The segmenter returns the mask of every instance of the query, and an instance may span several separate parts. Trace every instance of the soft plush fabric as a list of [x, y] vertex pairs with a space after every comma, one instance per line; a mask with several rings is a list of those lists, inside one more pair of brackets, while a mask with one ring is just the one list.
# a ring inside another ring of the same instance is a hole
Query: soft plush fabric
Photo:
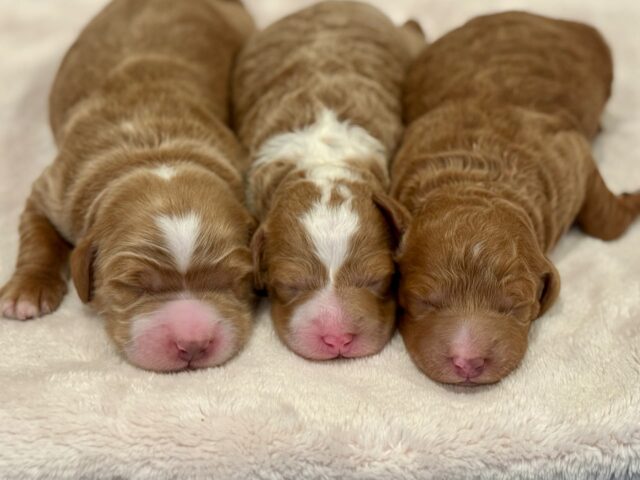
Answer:
[[[435, 385], [413, 366], [398, 335], [377, 357], [314, 364], [293, 355], [277, 340], [263, 305], [247, 350], [222, 368], [168, 375], [148, 373], [129, 366], [115, 354], [98, 318], [81, 305], [73, 289], [55, 314], [26, 323], [0, 319], [0, 478], [174, 478], [259, 479], [599, 478], [640, 478], [640, 222], [621, 240], [606, 244], [574, 230], [567, 234], [552, 256], [564, 281], [559, 302], [533, 327], [529, 351], [521, 367], [498, 385], [469, 389]], [[32, 181], [55, 154], [47, 123], [46, 98], [57, 64], [83, 24], [104, 4], [104, 0], [0, 0], [0, 283], [11, 275], [17, 249], [17, 221]], [[640, 8], [634, 0], [518, 0], [514, 1], [376, 0], [397, 22], [414, 15], [432, 40], [475, 15], [508, 8], [523, 8], [591, 23], [601, 30], [613, 49], [615, 65], [614, 93], [603, 118], [603, 131], [594, 148], [604, 178], [615, 192], [640, 188], [640, 47], [638, 40]], [[254, 0], [247, 2], [261, 26], [310, 1]]]

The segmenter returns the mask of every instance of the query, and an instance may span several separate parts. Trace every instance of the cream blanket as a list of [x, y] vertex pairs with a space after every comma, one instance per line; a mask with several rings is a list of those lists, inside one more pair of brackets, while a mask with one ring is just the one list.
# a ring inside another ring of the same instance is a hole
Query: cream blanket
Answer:
[[[129, 366], [115, 354], [98, 318], [82, 307], [73, 289], [55, 315], [24, 323], [0, 319], [0, 478], [145, 478], [287, 479], [640, 478], [640, 224], [636, 224], [623, 239], [607, 244], [572, 230], [552, 255], [564, 281], [560, 301], [532, 328], [530, 348], [522, 367], [498, 385], [467, 390], [434, 384], [413, 367], [398, 335], [380, 355], [365, 359], [324, 363], [307, 362], [287, 351], [275, 336], [264, 307], [247, 350], [223, 368], [169, 375], [148, 373]], [[9, 279], [17, 252], [17, 220], [33, 180], [55, 154], [46, 116], [46, 97], [59, 60], [80, 29], [103, 4], [105, 0], [0, 0], [0, 283]], [[609, 41], [615, 57], [615, 85], [595, 151], [605, 179], [615, 191], [640, 188], [640, 5], [634, 0], [523, 0], [513, 1], [377, 0], [377, 4], [399, 22], [411, 15], [419, 19], [432, 40], [476, 14], [514, 7], [588, 22], [598, 27]], [[296, 0], [246, 0], [261, 26], [310, 1]]]

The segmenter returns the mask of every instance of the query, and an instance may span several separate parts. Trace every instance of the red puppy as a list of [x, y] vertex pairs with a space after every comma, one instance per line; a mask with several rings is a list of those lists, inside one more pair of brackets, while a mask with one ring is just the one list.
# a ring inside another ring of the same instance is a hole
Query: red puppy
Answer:
[[392, 194], [406, 206], [412, 217], [400, 248], [400, 302], [405, 312], [400, 326], [407, 348], [417, 366], [433, 379], [449, 383], [490, 383], [500, 380], [517, 366], [525, 352], [530, 324], [553, 304], [561, 288], [558, 273], [546, 255], [576, 219], [585, 232], [605, 240], [619, 237], [640, 212], [640, 194], [616, 196], [607, 189], [590, 154], [589, 141], [598, 130], [599, 117], [611, 90], [612, 72], [610, 52], [598, 32], [585, 25], [521, 13], [506, 13], [477, 18], [448, 34], [424, 50], [411, 69], [406, 83], [405, 106], [409, 127], [392, 169]]
[[242, 172], [247, 165], [243, 152], [227, 125], [229, 79], [233, 57], [254, 27], [241, 3], [217, 0], [114, 0], [85, 29], [66, 55], [50, 96], [51, 123], [60, 153], [35, 183], [21, 219], [19, 255], [15, 273], [1, 292], [0, 307], [4, 316], [21, 319], [32, 318], [56, 310], [65, 292], [68, 259], [72, 244], [71, 273], [81, 299], [92, 304], [106, 319], [108, 332], [126, 359], [143, 368], [162, 371], [218, 365], [233, 356], [244, 344], [251, 329], [252, 267], [248, 244], [254, 222], [243, 205]]

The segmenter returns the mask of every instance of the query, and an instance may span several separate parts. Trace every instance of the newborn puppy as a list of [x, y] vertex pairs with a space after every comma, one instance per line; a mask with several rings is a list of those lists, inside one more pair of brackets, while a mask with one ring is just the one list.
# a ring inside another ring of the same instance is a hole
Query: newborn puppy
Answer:
[[395, 305], [392, 293], [394, 237], [394, 221], [400, 208], [385, 192], [388, 186], [387, 164], [401, 136], [401, 89], [407, 65], [425, 41], [415, 21], [400, 30], [375, 8], [356, 2], [322, 2], [279, 21], [250, 39], [238, 60], [234, 84], [235, 117], [241, 141], [249, 148], [253, 163], [249, 175], [248, 200], [262, 224], [252, 239], [257, 286], [268, 290], [271, 300], [271, 312], [277, 333], [287, 346], [303, 357], [319, 360], [369, 355], [378, 352], [390, 338], [394, 327]]
[[400, 285], [399, 300], [404, 312], [400, 328], [413, 362], [432, 379], [447, 383], [489, 383], [498, 381], [515, 368], [525, 354], [530, 323], [549, 309], [559, 294], [559, 274], [546, 255], [576, 219], [586, 233], [606, 240], [619, 237], [640, 211], [640, 194], [616, 196], [607, 189], [591, 155], [589, 141], [599, 129], [599, 116], [611, 91], [612, 69], [609, 49], [596, 30], [581, 24], [515, 12], [479, 17], [448, 34], [423, 51], [408, 74], [405, 101], [408, 130], [392, 169], [392, 194], [404, 204], [412, 215], [399, 252]]
[[243, 206], [242, 172], [249, 164], [228, 126], [228, 85], [233, 57], [254, 26], [240, 2], [217, 0], [114, 0], [85, 29], [67, 54], [57, 75], [50, 97], [50, 120], [60, 154], [35, 183], [21, 219], [19, 255], [14, 275], [1, 291], [1, 310], [5, 317], [27, 319], [56, 310], [66, 290], [66, 268], [72, 244], [76, 246], [71, 255], [71, 274], [81, 300], [91, 303], [106, 319], [107, 331], [129, 362], [146, 369], [165, 371], [220, 365], [241, 349], [251, 329], [252, 291], [252, 267], [249, 243], [254, 221]]

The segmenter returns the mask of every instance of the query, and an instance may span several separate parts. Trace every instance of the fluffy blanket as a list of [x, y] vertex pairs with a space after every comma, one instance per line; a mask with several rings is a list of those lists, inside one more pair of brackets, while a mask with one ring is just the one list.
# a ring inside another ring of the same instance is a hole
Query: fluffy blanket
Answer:
[[[98, 318], [82, 306], [73, 290], [55, 314], [30, 322], [0, 320], [0, 478], [172, 478], [261, 479], [600, 478], [640, 478], [640, 224], [636, 224], [623, 239], [607, 244], [571, 230], [552, 255], [564, 280], [560, 301], [532, 328], [530, 348], [522, 367], [499, 384], [470, 390], [434, 384], [414, 368], [398, 335], [377, 357], [317, 364], [294, 356], [277, 340], [263, 306], [248, 348], [228, 365], [216, 369], [167, 375], [144, 372], [125, 364], [114, 352]], [[59, 60], [80, 29], [105, 2], [101, 0], [1, 0], [0, 11], [0, 283], [10, 278], [17, 250], [17, 221], [30, 184], [55, 153], [47, 123], [46, 97]], [[614, 91], [594, 150], [605, 178], [615, 191], [640, 187], [640, 42], [640, 5], [634, 0], [517, 0], [513, 1], [377, 0], [376, 4], [398, 21], [416, 16], [432, 40], [477, 14], [514, 7], [588, 22], [601, 29], [614, 51], [616, 74]], [[261, 26], [311, 1], [296, 0], [246, 0]]]

